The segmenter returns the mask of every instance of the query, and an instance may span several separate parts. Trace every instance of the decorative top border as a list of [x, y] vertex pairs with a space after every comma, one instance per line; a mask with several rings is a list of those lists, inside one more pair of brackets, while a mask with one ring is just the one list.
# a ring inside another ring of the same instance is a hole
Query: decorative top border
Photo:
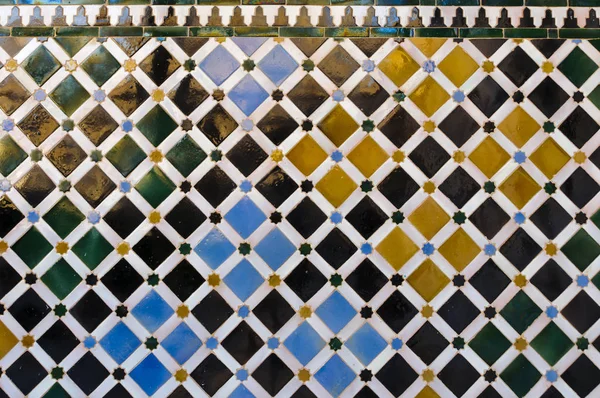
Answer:
[[480, 7], [406, 7], [384, 6], [228, 6], [134, 6], [61, 5], [55, 6], [0, 6], [0, 36], [150, 36], [154, 37], [179, 36], [237, 36], [330, 37], [452, 37], [473, 38], [477, 37], [534, 38], [600, 38], [600, 8]]

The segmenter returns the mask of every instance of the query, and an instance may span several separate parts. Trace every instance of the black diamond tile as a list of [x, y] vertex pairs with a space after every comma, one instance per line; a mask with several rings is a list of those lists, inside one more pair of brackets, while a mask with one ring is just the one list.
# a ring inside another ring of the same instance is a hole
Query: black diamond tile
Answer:
[[0, 237], [4, 236], [14, 228], [24, 217], [23, 215], [7, 195], [0, 198], [0, 218], [2, 221], [0, 224]]
[[597, 132], [600, 127], [592, 117], [582, 108], [578, 106], [562, 123], [559, 127], [560, 131], [579, 148], [580, 148]]
[[355, 398], [376, 398], [378, 397], [376, 393], [374, 393], [368, 386], [364, 386], [354, 397]]
[[277, 395], [281, 390], [294, 376], [294, 374], [276, 354], [271, 354], [255, 369], [251, 376], [272, 396]]
[[277, 290], [272, 290], [252, 311], [263, 324], [274, 334], [296, 313], [289, 304], [281, 295]]
[[533, 276], [530, 280], [533, 285], [537, 287], [539, 291], [551, 301], [553, 301], [568, 287], [574, 282], [570, 277], [553, 259], [549, 259]]
[[401, 106], [397, 106], [379, 123], [378, 128], [396, 147], [402, 147], [408, 140], [420, 127], [419, 123]]
[[504, 290], [510, 283], [510, 279], [491, 259], [485, 262], [480, 269], [469, 279], [469, 283], [491, 304]]
[[397, 208], [401, 208], [420, 188], [419, 184], [417, 184], [403, 168], [397, 167], [387, 176], [386, 176], [378, 186], [378, 190]]
[[563, 183], [560, 188], [563, 193], [578, 207], [582, 208], [597, 194], [600, 189], [600, 187], [596, 181], [582, 168], [577, 168]]
[[549, 118], [569, 99], [569, 95], [550, 77], [546, 77], [529, 95], [528, 97], [535, 105], [539, 109]]
[[236, 185], [228, 176], [228, 175], [217, 166], [208, 171], [198, 182], [195, 186], [195, 188], [213, 207], [217, 207], [221, 202], [226, 199], [236, 187]]
[[315, 80], [309, 73], [286, 95], [300, 110], [304, 115], [309, 116], [326, 101], [325, 100], [330, 96]]
[[305, 197], [286, 217], [287, 221], [305, 238], [310, 237], [322, 224], [327, 218], [327, 217], [319, 207], [309, 198]]
[[124, 259], [122, 259], [117, 263], [101, 278], [102, 283], [111, 291], [119, 301], [123, 302], [144, 282], [144, 278]]
[[164, 46], [159, 46], [138, 65], [152, 80], [157, 86], [161, 85], [179, 68], [180, 64], [169, 52]]
[[280, 145], [292, 132], [298, 128], [298, 124], [289, 114], [285, 109], [278, 104], [277, 104], [258, 122], [257, 127], [276, 145]]
[[154, 227], [144, 235], [144, 236], [138, 243], [133, 246], [133, 249], [144, 262], [153, 270], [157, 268], [175, 249], [172, 243], [155, 227]]
[[550, 58], [556, 51], [565, 41], [564, 39], [537, 39], [535, 40], [531, 40], [531, 42], [546, 58]]
[[406, 361], [403, 357], [396, 353], [376, 374], [375, 377], [384, 385], [386, 389], [390, 391], [393, 396], [397, 397], [404, 393], [413, 382], [417, 379], [418, 375]]
[[55, 189], [55, 185], [45, 172], [36, 163], [14, 186], [14, 187], [32, 207], [36, 207]]
[[197, 207], [194, 204], [188, 197], [183, 197], [177, 204], [165, 217], [165, 219], [182, 237], [186, 238], [200, 226], [207, 218], [201, 210]]
[[438, 378], [458, 397], [463, 396], [467, 390], [471, 387], [480, 376], [478, 372], [473, 367], [462, 355], [455, 355], [454, 357], [444, 368], [438, 375]]
[[308, 259], [303, 259], [292, 271], [285, 279], [285, 282], [296, 294], [301, 299], [306, 302], [316, 294], [327, 281], [327, 279]]
[[238, 126], [237, 122], [231, 116], [220, 104], [218, 104], [208, 112], [200, 121], [197, 126], [204, 135], [216, 146], [220, 145]]
[[469, 220], [489, 239], [492, 239], [511, 218], [504, 211], [492, 198], [488, 198], [469, 216]]
[[431, 364], [448, 345], [449, 343], [437, 329], [428, 322], [426, 322], [407, 342], [407, 346], [427, 365]]
[[384, 224], [388, 217], [377, 205], [370, 197], [366, 196], [347, 214], [346, 219], [364, 238], [368, 238], [380, 227]]
[[530, 220], [550, 239], [553, 239], [571, 222], [572, 218], [554, 198], [550, 198], [535, 211], [535, 213], [530, 216]]
[[458, 167], [439, 187], [440, 191], [450, 199], [458, 208], [462, 208], [481, 188], [479, 184], [462, 168]]
[[46, 303], [33, 289], [28, 289], [12, 304], [8, 310], [18, 323], [28, 332], [32, 330], [50, 311], [50, 307]]
[[355, 246], [352, 242], [342, 231], [335, 227], [319, 244], [316, 248], [316, 250], [326, 262], [334, 268], [337, 269], [343, 265], [357, 250]]
[[389, 98], [389, 94], [387, 92], [371, 75], [366, 75], [355, 87], [348, 95], [348, 97], [365, 115], [369, 116], [374, 112]]
[[227, 157], [236, 168], [246, 176], [248, 176], [268, 158], [268, 156], [265, 152], [249, 135], [246, 135], [227, 153]]
[[410, 153], [409, 157], [418, 168], [429, 178], [433, 177], [439, 170], [450, 158], [450, 156], [437, 141], [430, 136], [428, 136]]
[[527, 54], [520, 46], [517, 46], [498, 64], [498, 68], [518, 87], [522, 86], [537, 70], [539, 67]]
[[169, 92], [168, 96], [185, 115], [189, 115], [197, 108], [209, 97], [208, 93], [192, 75], [188, 74], [180, 80], [180, 82]]
[[69, 311], [71, 314], [90, 334], [111, 314], [111, 310], [97, 294], [93, 290], [89, 290]]
[[490, 384], [478, 397], [479, 398], [502, 398], [502, 397]]
[[222, 342], [222, 346], [242, 365], [246, 363], [264, 344], [264, 343], [258, 334], [243, 320], [237, 327], [232, 330], [229, 334]]
[[345, 280], [360, 297], [366, 302], [370, 301], [374, 295], [378, 293], [381, 288], [387, 284], [388, 278], [367, 258], [361, 263], [355, 269]]
[[564, 381], [581, 397], [586, 397], [597, 387], [600, 382], [600, 371], [592, 361], [585, 355], [581, 355], [561, 376]]
[[584, 291], [580, 291], [561, 312], [564, 317], [582, 334], [586, 332], [600, 317], [600, 308], [592, 298]]
[[212, 352], [208, 357], [203, 360], [197, 368], [192, 371], [190, 375], [200, 386], [206, 393], [212, 396], [230, 379], [233, 374]]
[[119, 383], [114, 386], [104, 397], [105, 398], [128, 398], [132, 397], [130, 393], [125, 389], [122, 384]]
[[305, 385], [301, 385], [291, 397], [292, 398], [317, 398], [317, 396]]
[[461, 147], [480, 127], [479, 125], [462, 107], [458, 106], [439, 124], [438, 128], [444, 132], [444, 133], [457, 147]]
[[46, 370], [29, 351], [25, 351], [5, 372], [8, 377], [24, 395], [28, 394], [46, 377], [48, 373]]
[[537, 255], [542, 249], [522, 228], [517, 229], [510, 238], [501, 246], [500, 251], [519, 271], [522, 271]]
[[78, 346], [80, 342], [70, 329], [60, 320], [59, 320], [51, 326], [41, 337], [37, 339], [37, 342], [42, 348], [56, 363], [60, 363], [74, 348]]
[[67, 371], [68, 375], [85, 394], [89, 395], [109, 376], [109, 372], [95, 356], [90, 352], [88, 352]]
[[490, 117], [496, 112], [509, 97], [509, 96], [495, 80], [488, 75], [468, 96], [471, 101], [482, 111], [485, 116]]
[[200, 302], [197, 306], [193, 308], [191, 312], [208, 331], [210, 333], [214, 333], [234, 312], [224, 299], [220, 295], [217, 291], [211, 290], [209, 294], [203, 299]]
[[205, 279], [200, 274], [188, 261], [184, 259], [170, 272], [162, 280], [181, 301], [184, 301], [204, 283]]
[[462, 291], [458, 290], [437, 312], [455, 331], [459, 334], [481, 313]]
[[506, 41], [506, 39], [476, 39], [471, 41], [471, 43], [488, 58], [492, 56]]
[[125, 196], [119, 200], [103, 218], [106, 223], [123, 239], [133, 232], [145, 218], [138, 208]]
[[418, 310], [413, 306], [411, 302], [398, 291], [394, 291], [386, 301], [381, 305], [377, 311], [377, 313], [388, 326], [396, 333], [400, 332], [412, 318], [418, 314]]
[[0, 300], [15, 287], [22, 279], [18, 272], [2, 257], [0, 257]]
[[268, 200], [276, 207], [278, 207], [293, 193], [297, 190], [298, 186], [294, 180], [278, 166], [276, 166], [264, 177], [256, 185], [256, 189]]

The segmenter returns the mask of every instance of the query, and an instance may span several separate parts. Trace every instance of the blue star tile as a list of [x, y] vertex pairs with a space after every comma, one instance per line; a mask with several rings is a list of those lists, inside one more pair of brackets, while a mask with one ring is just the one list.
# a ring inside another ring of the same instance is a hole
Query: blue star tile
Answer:
[[370, 324], [366, 323], [352, 335], [350, 339], [345, 344], [360, 361], [366, 366], [370, 364], [383, 350], [387, 345], [387, 343]]
[[100, 341], [100, 346], [119, 364], [123, 363], [141, 344], [140, 340], [137, 337], [123, 322], [118, 322]]
[[209, 54], [206, 57], [199, 65], [199, 66], [209, 77], [216, 85], [220, 85], [231, 76], [235, 70], [239, 69], [240, 63], [222, 46], [220, 45]]
[[337, 355], [335, 355], [315, 374], [315, 378], [332, 396], [337, 397], [342, 393], [355, 378], [356, 376], [350, 367], [344, 363], [342, 359]]
[[266, 220], [266, 216], [250, 198], [245, 195], [225, 216], [226, 220], [239, 235], [244, 239], [248, 237]]
[[237, 266], [230, 271], [224, 279], [224, 281], [227, 285], [236, 295], [240, 300], [244, 301], [253, 294], [256, 289], [265, 281], [248, 260], [243, 259]]
[[308, 364], [321, 350], [325, 346], [325, 342], [309, 323], [305, 321], [293, 332], [289, 336], [284, 342], [284, 344], [289, 351], [295, 356], [302, 365]]
[[298, 64], [287, 52], [281, 45], [278, 45], [265, 56], [257, 65], [260, 69], [272, 82], [278, 86], [293, 73], [298, 66]]
[[229, 93], [229, 98], [248, 116], [261, 104], [270, 96], [263, 87], [250, 75], [246, 75]]
[[199, 257], [211, 268], [215, 269], [221, 265], [235, 251], [235, 247], [230, 242], [224, 234], [219, 229], [215, 228], [210, 231], [200, 243], [196, 246], [194, 250]]
[[172, 308], [167, 303], [156, 291], [152, 290], [132, 309], [131, 314], [151, 333], [155, 332], [174, 312]]
[[150, 354], [130, 372], [130, 376], [142, 389], [149, 396], [153, 395], [171, 376], [171, 374], [159, 360], [152, 354]]
[[316, 313], [333, 332], [337, 334], [356, 314], [356, 311], [338, 291], [334, 291], [332, 295], [317, 308]]
[[255, 248], [255, 250], [262, 259], [274, 270], [278, 270], [297, 249], [277, 227], [266, 236], [262, 240]]
[[202, 345], [201, 341], [187, 324], [182, 322], [161, 342], [161, 345], [180, 365], [185, 363]]
[[255, 37], [235, 37], [231, 39], [247, 56], [251, 56], [264, 42], [268, 40], [267, 38]]

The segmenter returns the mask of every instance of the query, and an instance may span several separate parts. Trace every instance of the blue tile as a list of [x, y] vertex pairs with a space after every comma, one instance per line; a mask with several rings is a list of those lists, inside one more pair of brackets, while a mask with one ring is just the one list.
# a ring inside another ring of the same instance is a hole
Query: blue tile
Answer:
[[275, 84], [278, 86], [295, 71], [298, 66], [298, 64], [280, 44], [272, 50], [259, 62], [258, 66], [263, 73]]
[[151, 333], [155, 332], [174, 312], [173, 310], [159, 294], [156, 291], [152, 290], [132, 309], [131, 314]]
[[321, 350], [325, 346], [325, 342], [309, 323], [305, 321], [293, 332], [288, 337], [284, 342], [284, 344], [289, 351], [295, 356], [302, 365], [308, 364]]
[[150, 354], [130, 372], [130, 376], [142, 389], [147, 395], [152, 395], [169, 380], [171, 374], [153, 354]]
[[262, 259], [274, 270], [278, 270], [296, 250], [296, 248], [278, 228], [274, 228], [268, 235], [267, 234], [255, 248], [255, 250]]
[[370, 364], [385, 348], [388, 344], [369, 323], [365, 323], [361, 328], [359, 328], [345, 344], [360, 361], [366, 366]]
[[231, 394], [228, 398], [255, 398], [255, 396], [242, 384], [240, 384]]
[[100, 341], [100, 346], [119, 364], [125, 361], [141, 344], [140, 340], [137, 337], [123, 322], [118, 322]]
[[267, 38], [255, 37], [235, 37], [231, 39], [247, 56], [251, 56], [264, 42], [268, 40]]
[[244, 196], [225, 216], [225, 219], [240, 236], [245, 239], [249, 237], [266, 219], [265, 215], [248, 196]]
[[355, 378], [356, 376], [350, 367], [344, 363], [342, 359], [336, 354], [315, 374], [315, 378], [332, 396], [337, 397], [342, 393]]
[[336, 290], [332, 295], [319, 306], [315, 312], [334, 333], [338, 333], [356, 314], [356, 311], [340, 293]]
[[161, 342], [161, 346], [180, 364], [184, 364], [202, 345], [201, 341], [187, 324], [182, 322]]
[[247, 115], [249, 115], [269, 97], [269, 93], [250, 75], [248, 73], [229, 93], [229, 98]]
[[223, 46], [219, 45], [209, 54], [205, 58], [199, 65], [199, 66], [209, 77], [216, 85], [220, 85], [236, 71], [240, 66], [240, 64]]
[[196, 246], [194, 250], [198, 255], [207, 265], [213, 269], [215, 269], [220, 266], [223, 262], [229, 258], [231, 254], [235, 251], [235, 247], [230, 242], [224, 234], [219, 229], [215, 228], [210, 231], [200, 243]]
[[227, 285], [236, 295], [240, 300], [244, 301], [249, 298], [264, 281], [263, 277], [256, 270], [248, 260], [244, 259], [225, 276], [224, 281]]

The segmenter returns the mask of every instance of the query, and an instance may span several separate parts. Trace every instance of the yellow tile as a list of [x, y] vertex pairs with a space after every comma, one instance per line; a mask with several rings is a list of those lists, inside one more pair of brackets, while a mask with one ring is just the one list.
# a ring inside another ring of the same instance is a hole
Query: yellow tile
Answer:
[[431, 259], [427, 258], [407, 279], [408, 283], [428, 302], [432, 300], [438, 294], [439, 294], [450, 281], [450, 280], [436, 265]]
[[311, 136], [306, 135], [288, 152], [287, 157], [305, 176], [310, 175], [327, 157], [326, 153]]
[[378, 65], [379, 69], [397, 86], [401, 86], [416, 72], [421, 68], [419, 66], [402, 47], [398, 46], [389, 53]]
[[361, 172], [364, 176], [369, 177], [390, 157], [387, 154], [375, 141], [371, 136], [368, 136], [348, 154], [348, 158]]
[[427, 197], [423, 203], [407, 218], [421, 233], [428, 240], [434, 237], [450, 219], [448, 215], [433, 198]]
[[529, 158], [548, 179], [553, 178], [565, 165], [570, 159], [569, 155], [551, 138], [549, 138], [541, 144], [529, 157]]
[[335, 207], [339, 207], [352, 193], [357, 188], [357, 184], [346, 174], [342, 168], [337, 165], [335, 165], [316, 185], [317, 190]]
[[516, 107], [498, 126], [498, 129], [518, 147], [522, 147], [541, 127], [527, 112], [520, 107]]
[[510, 159], [510, 155], [492, 138], [488, 136], [484, 139], [474, 151], [469, 155], [469, 159], [489, 178], [496, 174], [505, 163]]
[[343, 107], [337, 104], [328, 115], [324, 117], [318, 125], [319, 129], [337, 146], [340, 146], [351, 135], [357, 130], [359, 126], [353, 118], [345, 111]]
[[522, 208], [541, 188], [535, 181], [523, 168], [520, 167], [512, 173], [499, 187], [500, 191], [506, 195], [517, 208]]
[[456, 46], [440, 63], [438, 67], [444, 74], [455, 86], [460, 87], [479, 67], [477, 63], [459, 46]]
[[19, 341], [17, 337], [10, 331], [6, 325], [0, 321], [0, 359], [4, 357]]
[[428, 38], [414, 38], [410, 40], [428, 59], [446, 42], [446, 39]]
[[432, 77], [427, 76], [424, 80], [409, 96], [409, 97], [423, 112], [427, 117], [431, 116], [451, 97]]
[[399, 228], [397, 227], [390, 232], [386, 238], [384, 238], [376, 248], [379, 253], [396, 271], [400, 270], [405, 263], [419, 250], [418, 246]]
[[463, 270], [479, 253], [481, 250], [477, 245], [462, 228], [460, 228], [441, 245], [439, 249], [440, 254], [459, 272]]
[[425, 386], [416, 396], [415, 398], [440, 398], [440, 396], [429, 386]]

